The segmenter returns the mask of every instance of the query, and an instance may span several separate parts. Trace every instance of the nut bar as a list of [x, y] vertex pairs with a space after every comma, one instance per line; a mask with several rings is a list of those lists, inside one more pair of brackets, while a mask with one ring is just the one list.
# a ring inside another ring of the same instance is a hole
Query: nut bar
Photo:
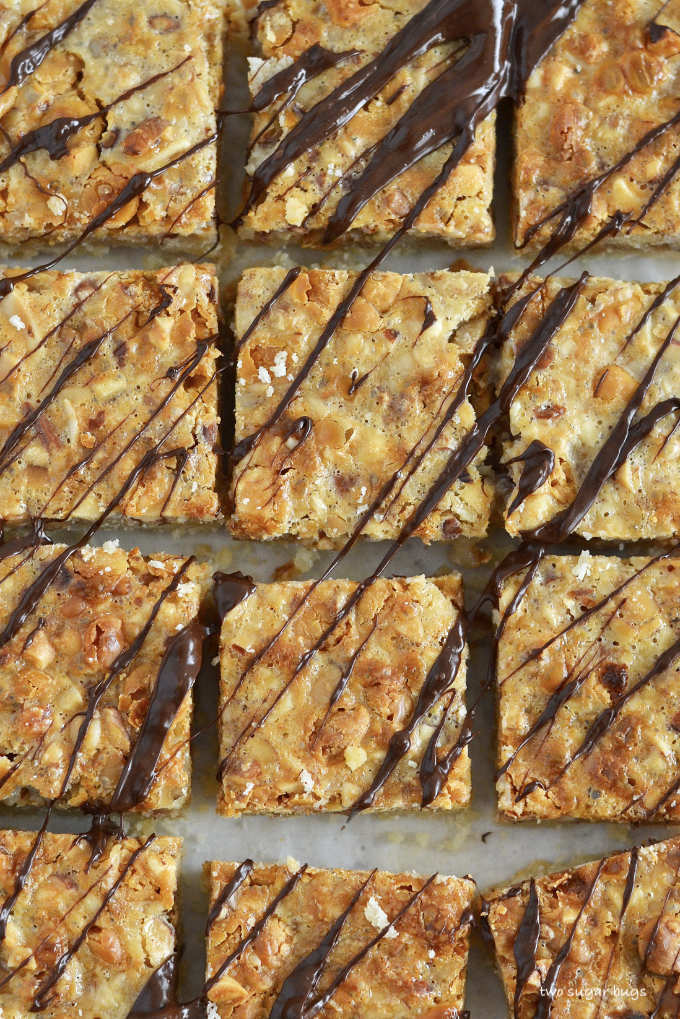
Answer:
[[[680, 349], [676, 337], [676, 320], [680, 311], [680, 288], [675, 280], [668, 284], [646, 284], [591, 278], [584, 282], [574, 308], [553, 337], [534, 370], [510, 406], [509, 431], [503, 446], [503, 458], [514, 486], [505, 507], [505, 527], [512, 534], [536, 532], [543, 540], [562, 541], [575, 532], [585, 537], [615, 540], [666, 539], [680, 533], [680, 428]], [[516, 356], [545, 315], [547, 306], [569, 280], [530, 280], [521, 293], [541, 287], [501, 350], [501, 374], [506, 377]]]
[[11, 523], [38, 518], [95, 520], [110, 509], [122, 520], [184, 522], [215, 519], [219, 510], [216, 479], [218, 424], [216, 372], [217, 350], [216, 275], [212, 266], [182, 265], [153, 272], [42, 272], [18, 284], [0, 303], [0, 517]]
[[309, 1013], [325, 1017], [340, 1015], [345, 1019], [412, 1019], [456, 1019], [463, 1005], [474, 882], [469, 879], [435, 875], [427, 879], [410, 874], [316, 869], [288, 861], [286, 866], [210, 862], [207, 866], [212, 904], [208, 930], [207, 971], [208, 998], [222, 1019], [246, 1015], [251, 1019], [297, 1014], [301, 999], [316, 1007]]
[[[199, 251], [215, 240], [216, 110], [221, 94], [224, 0], [165, 0], [161, 5], [145, 0], [53, 0], [38, 4], [22, 0], [5, 0], [0, 28], [0, 246], [10, 250], [84, 240], [103, 243], [156, 241]], [[153, 177], [139, 193], [133, 186], [127, 201], [126, 185], [145, 173]], [[120, 207], [112, 207], [122, 192]]]
[[511, 1016], [517, 1019], [537, 1019], [548, 1015], [555, 1019], [592, 1019], [608, 1017], [624, 1019], [647, 1016], [669, 1019], [678, 1011], [677, 961], [680, 954], [680, 839], [671, 839], [529, 881], [497, 893], [484, 905], [482, 918], [490, 930]]
[[[417, 237], [436, 237], [457, 245], [490, 244], [495, 234], [491, 211], [495, 149], [495, 113], [483, 120], [457, 166], [445, 180], [437, 180], [453, 148], [449, 141], [410, 164], [418, 140], [417, 129], [408, 126], [409, 113], [418, 120], [422, 136], [427, 113], [416, 116], [417, 104], [426, 102], [427, 88], [447, 91], [439, 77], [462, 56], [466, 46], [460, 41], [446, 41], [446, 33], [418, 50], [418, 31], [413, 20], [426, 6], [425, 0], [398, 0], [388, 6], [357, 3], [353, 0], [282, 0], [259, 7], [255, 25], [261, 56], [249, 60], [249, 83], [255, 111], [247, 169], [252, 190], [241, 225], [242, 236], [315, 245], [327, 240], [326, 231], [330, 226], [346, 240], [384, 241], [398, 230], [420, 197], [432, 186], [433, 193], [411, 229]], [[394, 46], [399, 32], [405, 30], [418, 55], [408, 54], [387, 71], [386, 48]], [[349, 116], [337, 94], [349, 78], [364, 76]], [[359, 194], [367, 201], [350, 222], [344, 222], [343, 199]], [[389, 163], [390, 174], [375, 182], [374, 167]], [[296, 142], [307, 133], [310, 141]], [[390, 139], [399, 137], [396, 149]]]
[[588, 0], [580, 5], [573, 21], [530, 75], [516, 115], [514, 181], [514, 232], [516, 245], [545, 243], [570, 216], [575, 216], [577, 229], [569, 238], [582, 248], [621, 213], [626, 219], [614, 240], [629, 246], [677, 245], [680, 232], [677, 150], [680, 133], [677, 101], [680, 40], [677, 4], [651, 3], [646, 0]]
[[[303, 813], [371, 808], [379, 810], [416, 809], [431, 802], [435, 809], [456, 809], [468, 804], [470, 797], [470, 764], [466, 748], [458, 739], [464, 719], [467, 652], [462, 632], [462, 583], [458, 575], [429, 580], [422, 577], [375, 580], [341, 621], [339, 614], [351, 595], [357, 595], [357, 585], [351, 581], [301, 582], [259, 584], [225, 618], [221, 634], [220, 747], [222, 761], [219, 811], [229, 816], [245, 813]], [[305, 652], [312, 652], [303, 668], [298, 665]], [[277, 641], [276, 634], [289, 618], [289, 625]], [[327, 630], [336, 626], [316, 651]], [[400, 734], [408, 737], [402, 748]]]
[[58, 799], [62, 806], [154, 812], [176, 811], [187, 802], [190, 794], [191, 763], [189, 745], [192, 710], [191, 689], [200, 665], [199, 606], [209, 580], [208, 568], [177, 556], [143, 557], [137, 549], [128, 553], [110, 541], [99, 548], [17, 543], [3, 547], [0, 569], [0, 798], [7, 806], [26, 806]]
[[[482, 273], [445, 271], [411, 275], [377, 273], [369, 278], [345, 319], [334, 327], [333, 315], [357, 277], [345, 271], [270, 268], [246, 270], [240, 281], [237, 299], [236, 463], [232, 482], [232, 532], [239, 538], [261, 539], [294, 536], [322, 547], [337, 545], [350, 536], [364, 517], [363, 534], [372, 539], [394, 538], [443, 470], [451, 451], [475, 423], [475, 413], [462, 381], [469, 357], [488, 320], [491, 305], [489, 277]], [[416, 532], [425, 542], [486, 534], [493, 488], [480, 469], [486, 453], [484, 449]], [[367, 512], [387, 485], [381, 503]]]
[[[95, 849], [94, 837], [6, 830], [0, 832], [0, 894], [5, 904], [0, 959], [3, 975], [0, 987], [0, 1013], [8, 1019], [25, 1019], [37, 1012], [47, 1019], [65, 1019], [76, 1016], [85, 1019], [127, 1019], [136, 998], [157, 969], [176, 951], [176, 899], [181, 840], [167, 837], [107, 839], [104, 846]], [[21, 881], [22, 868], [28, 871], [24, 885]], [[38, 849], [31, 864], [29, 859], [32, 849]], [[18, 892], [16, 899], [8, 908], [9, 898]]]
[[579, 556], [547, 557], [504, 582], [500, 603], [501, 616], [507, 616], [498, 645], [497, 691], [499, 720], [497, 793], [500, 812], [508, 819], [571, 818], [632, 822], [680, 820], [680, 700], [678, 685], [680, 670], [680, 559], [670, 555], [624, 559], [583, 553]]

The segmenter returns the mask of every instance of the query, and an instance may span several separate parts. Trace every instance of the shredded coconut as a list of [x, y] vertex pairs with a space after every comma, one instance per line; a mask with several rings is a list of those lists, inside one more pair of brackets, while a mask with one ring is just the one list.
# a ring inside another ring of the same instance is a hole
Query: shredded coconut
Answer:
[[281, 349], [275, 356], [272, 371], [273, 375], [278, 378], [284, 377], [286, 373], [287, 351]]
[[101, 547], [103, 551], [107, 554], [113, 554], [120, 546], [119, 539], [110, 539], [103, 543]]
[[314, 781], [310, 773], [306, 770], [302, 769], [299, 775], [299, 780], [305, 792], [308, 793], [311, 791], [314, 785]]
[[25, 324], [21, 318], [17, 314], [13, 314], [9, 319], [10, 324], [15, 328], [19, 330], [23, 330], [26, 328]]
[[588, 551], [583, 551], [579, 557], [574, 572], [577, 580], [582, 581], [591, 573], [590, 554]]
[[[382, 929], [388, 925], [388, 917], [376, 899], [372, 895], [365, 908], [364, 915], [370, 924], [379, 929]], [[384, 937], [393, 938], [397, 937], [397, 931], [390, 925]]]
[[258, 377], [261, 382], [268, 385], [271, 381], [271, 377], [269, 371], [263, 366], [258, 367]]

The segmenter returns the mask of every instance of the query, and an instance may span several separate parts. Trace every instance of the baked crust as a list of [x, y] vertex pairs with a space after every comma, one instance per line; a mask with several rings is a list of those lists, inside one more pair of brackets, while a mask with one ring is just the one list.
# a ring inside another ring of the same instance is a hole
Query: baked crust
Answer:
[[[537, 818], [576, 818], [625, 822], [668, 821], [680, 819], [680, 795], [672, 791], [680, 776], [676, 762], [680, 754], [678, 677], [680, 651], [659, 673], [644, 681], [661, 657], [680, 640], [677, 606], [680, 595], [680, 560], [676, 557], [623, 559], [585, 554], [548, 557], [540, 563], [517, 609], [509, 616], [499, 643], [497, 682], [499, 719], [497, 767], [505, 769], [497, 783], [499, 810], [510, 820]], [[524, 572], [504, 582], [500, 603], [501, 614], [511, 605], [526, 577]]]
[[[661, 284], [644, 284], [591, 277], [584, 285], [573, 311], [557, 332], [535, 370], [510, 406], [509, 434], [503, 442], [503, 460], [515, 485], [506, 502], [505, 528], [513, 535], [532, 530], [550, 521], [572, 504], [595, 458], [610, 435], [662, 347], [680, 312], [680, 288], [673, 289], [638, 332], [636, 328], [665, 287]], [[614, 475], [601, 487], [593, 504], [575, 529], [582, 537], [626, 540], [670, 538], [680, 531], [680, 434], [677, 409], [661, 418], [646, 437], [631, 451]], [[546, 280], [501, 351], [500, 376], [507, 376], [517, 354], [543, 316], [548, 305], [567, 280], [552, 278]], [[638, 422], [658, 404], [680, 394], [680, 346], [673, 340], [661, 358], [633, 422]], [[511, 461], [522, 455], [535, 440], [549, 448], [556, 458], [551, 475], [508, 518], [507, 509], [515, 496], [524, 463]], [[529, 279], [522, 294], [542, 281]]]
[[[666, 5], [645, 0], [590, 0], [579, 5], [575, 18], [528, 78], [525, 95], [516, 116], [514, 179], [515, 214], [514, 219], [515, 243], [521, 245], [530, 229], [544, 219], [578, 189], [618, 163], [653, 128], [677, 114], [680, 37], [672, 22], [673, 10], [662, 10]], [[656, 187], [676, 160], [680, 126], [674, 125], [597, 188], [589, 214], [574, 238], [574, 244], [583, 247], [616, 212], [630, 214], [631, 222], [612, 242], [642, 248], [655, 245], [676, 244], [680, 235], [678, 204], [680, 181], [676, 175], [644, 217], [642, 224], [633, 225]], [[545, 241], [559, 222], [558, 216], [533, 236], [532, 244]], [[656, 16], [659, 24], [670, 24], [674, 29], [650, 34], [647, 27]]]
[[[0, 163], [26, 134], [59, 118], [78, 118], [111, 107], [69, 137], [66, 153], [53, 159], [47, 149], [27, 153], [0, 173], [0, 243], [11, 249], [31, 242], [37, 247], [74, 240], [113, 199], [133, 175], [162, 167], [217, 131], [215, 112], [221, 94], [224, 0], [165, 0], [161, 8], [148, 0], [98, 0], [21, 84], [2, 89], [10, 80], [12, 58], [76, 12], [79, 0], [51, 0], [38, 6], [31, 0], [6, 0], [0, 33], [0, 45], [6, 44], [0, 57]], [[162, 239], [200, 250], [214, 240], [216, 145], [210, 144], [160, 174], [141, 196], [131, 200], [89, 238], [89, 242], [142, 242]], [[160, 74], [164, 75], [117, 104], [119, 96]], [[36, 5], [39, 9], [22, 28], [21, 21]]]
[[[450, 452], [476, 421], [473, 406], [466, 398], [429, 452], [427, 446], [460, 385], [467, 361], [490, 313], [489, 277], [481, 273], [440, 271], [428, 274], [375, 273], [300, 385], [286, 413], [268, 427], [251, 451], [234, 465], [231, 529], [237, 537], [263, 540], [291, 535], [322, 547], [337, 545], [350, 535], [384, 484], [404, 469], [380, 510], [372, 515], [361, 533], [372, 539], [396, 538], [414, 507], [420, 503], [443, 468]], [[236, 395], [236, 443], [267, 425], [342, 299], [346, 296], [357, 275], [342, 271], [302, 270], [267, 311], [267, 306], [288, 276], [283, 268], [246, 270], [238, 287], [235, 328], [240, 341], [259, 313], [266, 309], [238, 353]], [[416, 534], [426, 542], [487, 533], [493, 486], [479, 471], [487, 449], [483, 450], [462, 478], [448, 492]], [[291, 430], [302, 417], [311, 419], [311, 432], [299, 443]], [[407, 476], [422, 451], [427, 453], [411, 479]]]
[[[245, 813], [302, 813], [347, 810], [370, 786], [388, 751], [391, 736], [409, 722], [426, 678], [462, 609], [462, 585], [459, 575], [428, 580], [423, 577], [375, 581], [326, 644], [293, 680], [293, 674], [301, 655], [313, 646], [358, 585], [348, 581], [326, 581], [311, 591], [311, 583], [261, 584], [224, 619], [221, 638], [220, 753], [230, 764], [223, 773], [218, 810], [229, 816]], [[418, 767], [439, 721], [445, 716], [437, 744], [440, 756], [455, 744], [465, 716], [466, 648], [454, 679], [413, 733], [410, 750], [399, 762], [375, 802], [373, 810], [419, 809], [423, 794]], [[433, 805], [434, 809], [456, 809], [468, 804], [470, 797], [470, 764], [466, 747], [454, 764]], [[306, 601], [281, 638], [261, 662], [250, 665], [306, 596]], [[264, 724], [239, 742], [239, 736], [251, 718], [258, 720], [290, 681], [290, 685]], [[331, 697], [341, 677], [350, 673], [342, 695], [331, 706]]]
[[[680, 866], [680, 840], [672, 839], [567, 870], [535, 880], [534, 911], [538, 904], [538, 925], [529, 904], [532, 889], [529, 881], [493, 895], [487, 907], [488, 921], [511, 1015], [526, 1019], [537, 1016], [540, 1005], [557, 1019], [593, 1019], [597, 1016], [653, 1015], [668, 1019], [677, 1011], [677, 960], [680, 949], [680, 899], [678, 895], [678, 873]], [[515, 949], [528, 972], [517, 1009], [513, 1011], [518, 965]], [[555, 966], [558, 970], [551, 1002], [548, 988]], [[538, 937], [534, 963], [529, 943], [538, 931]], [[526, 915], [525, 936], [520, 935], [520, 924]], [[564, 950], [564, 960], [557, 966], [560, 950]]]
[[148, 464], [113, 508], [116, 516], [145, 522], [214, 520], [220, 510], [216, 488], [218, 425], [216, 369], [217, 347], [216, 274], [213, 266], [182, 265], [152, 272], [43, 272], [20, 283], [0, 303], [0, 516], [9, 522], [23, 522], [33, 518], [94, 520], [118, 498], [127, 480], [151, 449], [172, 455]]
[[[156, 836], [152, 841], [129, 838], [108, 841], [100, 859], [91, 860], [91, 847], [82, 836], [46, 833], [42, 839], [38, 853], [10, 915], [0, 949], [4, 981], [0, 990], [0, 1007], [6, 1019], [20, 1019], [35, 1014], [34, 998], [62, 955], [71, 950], [89, 923], [84, 940], [67, 962], [63, 974], [45, 996], [50, 1001], [38, 1012], [47, 1019], [95, 1019], [104, 1015], [109, 1019], [126, 1019], [137, 996], [156, 969], [176, 951], [176, 894], [182, 840]], [[14, 891], [18, 874], [37, 838], [32, 832], [0, 831], [0, 893], [4, 903]], [[106, 907], [95, 917], [106, 895], [122, 877]]]
[[[0, 796], [7, 805], [26, 806], [59, 798], [88, 703], [88, 697], [99, 683], [111, 680], [92, 717], [60, 805], [71, 807], [108, 805], [144, 722], [169, 639], [196, 619], [209, 579], [209, 569], [176, 556], [143, 557], [137, 549], [128, 553], [110, 541], [100, 548], [86, 547], [72, 555], [17, 632], [0, 646]], [[188, 743], [194, 699], [187, 693], [163, 741], [150, 794], [132, 809], [144, 812], [175, 811], [188, 802], [192, 770]], [[0, 588], [3, 597], [0, 624], [3, 636], [22, 595], [66, 546], [30, 547], [0, 560]], [[158, 611], [148, 633], [130, 663], [120, 672], [113, 668], [120, 654], [132, 647], [158, 604]], [[180, 569], [179, 583], [168, 590]]]
[[[381, 53], [396, 33], [425, 6], [425, 0], [398, 0], [388, 6], [351, 0], [281, 0], [263, 9], [254, 23], [261, 56], [249, 61], [249, 83], [253, 97], [272, 76], [287, 67], [314, 44], [348, 57], [309, 80], [294, 96], [294, 103], [286, 103], [283, 96], [255, 115], [248, 169], [250, 176], [299, 122], [303, 112], [322, 101], [333, 89]], [[401, 68], [370, 103], [311, 150], [300, 156], [270, 183], [261, 201], [246, 216], [241, 228], [242, 236], [284, 240], [298, 239], [304, 244], [317, 245], [343, 193], [351, 188], [351, 178], [363, 167], [374, 146], [397, 124], [423, 89], [442, 71], [445, 62], [460, 55], [462, 44], [437, 45]], [[495, 114], [490, 115], [477, 129], [474, 140], [456, 169], [428, 203], [411, 231], [416, 236], [441, 238], [453, 244], [478, 245], [491, 243], [495, 234], [491, 211], [495, 149]], [[383, 241], [396, 232], [420, 195], [434, 182], [452, 149], [448, 144], [401, 173], [368, 202], [341, 239]]]
[[[465, 919], [475, 891], [472, 880], [438, 876], [389, 932], [338, 987], [329, 1004], [315, 1014], [326, 1018], [340, 1014], [347, 1019], [359, 1019], [368, 1015], [377, 1019], [438, 1018], [463, 1008], [470, 922]], [[215, 1003], [220, 1019], [246, 1015], [251, 1019], [266, 1019], [285, 979], [311, 950], [317, 947], [368, 877], [368, 872], [307, 868], [291, 893], [283, 898], [253, 944], [225, 972], [209, 991], [209, 1000]], [[317, 989], [322, 993], [353, 955], [367, 945], [425, 883], [425, 878], [377, 871], [347, 918]], [[288, 866], [258, 865], [208, 930], [208, 975], [213, 975], [271, 903], [298, 866], [293, 862]], [[237, 864], [212, 862], [206, 865], [213, 904], [235, 874]]]

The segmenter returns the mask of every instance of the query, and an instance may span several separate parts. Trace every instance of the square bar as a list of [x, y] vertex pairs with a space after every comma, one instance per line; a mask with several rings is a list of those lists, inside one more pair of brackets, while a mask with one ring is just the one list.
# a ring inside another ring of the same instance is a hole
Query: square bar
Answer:
[[[390, 132], [414, 133], [407, 121], [425, 101], [427, 89], [440, 88], [443, 102], [447, 85], [436, 81], [466, 50], [462, 40], [425, 46], [417, 57], [408, 55], [393, 72], [385, 74], [385, 52], [400, 32], [411, 33], [409, 41], [415, 43], [417, 17], [426, 5], [425, 0], [398, 0], [389, 7], [346, 0], [282, 0], [259, 8], [254, 26], [261, 56], [249, 60], [249, 83], [255, 109], [247, 169], [253, 196], [241, 227], [242, 236], [317, 245], [337, 218], [342, 241], [384, 241], [400, 228], [420, 197], [432, 186], [433, 192], [411, 230], [417, 238], [439, 238], [456, 245], [490, 244], [495, 234], [491, 210], [495, 153], [495, 114], [482, 121], [471, 144], [452, 173], [443, 180], [436, 181], [453, 148], [450, 141], [408, 166], [388, 153]], [[352, 115], [338, 126], [344, 114], [343, 104], [332, 94], [351, 78], [364, 72], [368, 76], [360, 91], [366, 94], [366, 102], [355, 101]], [[341, 202], [360, 192], [367, 203], [345, 224]], [[326, 127], [308, 143], [296, 146], [295, 139], [321, 117], [327, 120]], [[375, 179], [375, 169], [389, 164], [392, 179]], [[421, 132], [426, 114], [419, 117]]]
[[[469, 392], [464, 391], [468, 359], [486, 324], [491, 309], [490, 280], [486, 274], [463, 271], [408, 275], [378, 273], [370, 277], [343, 321], [321, 345], [333, 315], [357, 277], [343, 271], [248, 269], [240, 281], [236, 305], [237, 367], [236, 404], [236, 463], [233, 471], [231, 528], [235, 536], [259, 540], [293, 535], [319, 547], [338, 545], [350, 536], [384, 488], [383, 500], [363, 525], [362, 534], [371, 539], [394, 539], [444, 469], [451, 452], [476, 422], [472, 401], [485, 384], [475, 376]], [[415, 533], [426, 542], [487, 533], [493, 486], [482, 470], [486, 447]], [[277, 409], [289, 390], [292, 396], [282, 412]]]
[[188, 801], [191, 784], [190, 731], [193, 703], [191, 689], [201, 661], [197, 614], [210, 577], [208, 569], [180, 556], [143, 557], [137, 549], [127, 553], [112, 541], [97, 549], [86, 546], [66, 557], [67, 546], [24, 546], [0, 560], [0, 798], [7, 806], [26, 806], [58, 799], [61, 806], [160, 812], [176, 811]]
[[109, 507], [117, 518], [151, 523], [214, 520], [218, 513], [216, 444], [218, 440], [216, 275], [213, 266], [182, 265], [152, 272], [43, 272], [20, 284], [0, 302], [0, 517], [15, 524], [33, 519], [94, 520]]
[[[463, 1007], [474, 882], [469, 879], [435, 875], [428, 880], [408, 874], [299, 867], [291, 860], [286, 866], [246, 864], [212, 862], [205, 866], [210, 880], [212, 911], [208, 931], [208, 1000], [217, 1006], [217, 1016], [224, 1019], [246, 1014], [253, 1019], [285, 1014], [284, 1004], [309, 989], [309, 1001], [328, 1000], [320, 1015], [342, 1015], [344, 1019], [407, 1019], [457, 1016]], [[318, 980], [310, 986], [311, 969], [301, 973], [304, 964], [312, 963]], [[257, 936], [245, 947], [243, 939], [256, 932]], [[224, 966], [231, 953], [235, 955], [231, 965]], [[337, 934], [329, 946], [331, 927]], [[253, 929], [264, 919], [260, 931]]]
[[[162, 5], [146, 0], [51, 0], [38, 4], [9, 0], [4, 4], [0, 35], [0, 248], [29, 250], [76, 240], [87, 233], [87, 243], [159, 242], [201, 251], [215, 240], [216, 110], [221, 94], [224, 3], [220, 0], [170, 0]], [[134, 177], [149, 174], [153, 177], [142, 190], [123, 191]], [[40, 55], [27, 59], [31, 47]], [[99, 228], [90, 229], [99, 216]], [[121, 193], [124, 199], [112, 208]]]
[[[457, 743], [464, 722], [467, 652], [462, 633], [462, 582], [458, 575], [429, 580], [423, 577], [377, 580], [358, 598], [357, 584], [349, 581], [303, 582], [261, 584], [225, 617], [221, 634], [220, 753], [223, 760], [219, 811], [229, 816], [245, 813], [302, 813], [349, 810], [371, 790], [386, 761], [394, 764], [381, 785], [362, 807], [380, 810], [414, 810], [431, 798], [434, 809], [451, 810], [467, 805], [470, 798], [470, 764], [466, 747]], [[394, 752], [395, 733], [407, 731], [408, 744], [403, 753]], [[358, 599], [345, 618], [331, 631], [349, 597]], [[323, 645], [300, 670], [298, 662], [321, 641]], [[286, 620], [291, 620], [279, 640], [273, 640]], [[432, 775], [434, 753], [440, 770]]]
[[572, 818], [618, 822], [678, 821], [680, 817], [680, 697], [680, 629], [677, 608], [680, 597], [680, 558], [668, 555], [625, 559], [584, 553], [580, 556], [552, 556], [503, 582], [500, 613], [509, 613], [499, 642], [497, 681], [499, 723], [497, 792], [500, 812], [509, 820]]
[[[561, 542], [571, 534], [610, 540], [667, 539], [680, 533], [680, 398], [680, 348], [676, 336], [676, 321], [680, 312], [680, 288], [675, 284], [650, 284], [591, 277], [585, 282], [570, 314], [551, 339], [533, 371], [509, 407], [509, 434], [504, 437], [502, 459], [514, 484], [505, 504], [505, 528], [513, 535], [539, 530], [539, 538]], [[507, 377], [517, 356], [542, 321], [549, 304], [572, 282], [553, 277], [545, 281], [530, 279], [521, 294], [540, 287], [501, 351], [500, 376]]]
[[483, 911], [495, 945], [496, 957], [507, 997], [509, 1014], [519, 1019], [550, 1015], [554, 1019], [595, 1019], [599, 1017], [671, 1017], [678, 1008], [677, 961], [680, 951], [680, 839], [674, 838], [520, 884], [493, 894]]

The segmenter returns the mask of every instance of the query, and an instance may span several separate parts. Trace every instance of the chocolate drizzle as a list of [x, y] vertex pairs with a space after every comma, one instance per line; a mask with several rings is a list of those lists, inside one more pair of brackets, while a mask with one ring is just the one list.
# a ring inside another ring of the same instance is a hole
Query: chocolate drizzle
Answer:
[[540, 905], [535, 880], [530, 880], [528, 901], [513, 944], [513, 953], [516, 965], [516, 979], [513, 1006], [514, 1015], [515, 1019], [520, 1019], [520, 1002], [523, 991], [529, 979], [536, 970], [536, 955], [540, 933]]
[[30, 153], [44, 149], [52, 160], [60, 159], [68, 153], [68, 140], [81, 130], [99, 118], [104, 116], [112, 109], [163, 78], [175, 72], [192, 57], [188, 56], [172, 68], [154, 75], [125, 91], [109, 103], [91, 113], [76, 117], [59, 117], [39, 127], [29, 131], [14, 143], [9, 152], [0, 162], [0, 173], [5, 172]]
[[570, 929], [567, 937], [554, 958], [541, 984], [541, 992], [538, 1000], [536, 1012], [536, 1019], [549, 1019], [557, 988], [557, 984], [562, 967], [570, 952], [575, 934], [582, 917], [592, 898], [606, 861], [602, 859], [598, 864], [593, 878], [587, 890], [586, 894]]
[[328, 961], [330, 954], [337, 943], [347, 919], [375, 874], [375, 869], [359, 887], [346, 908], [334, 922], [322, 940], [295, 968], [285, 979], [269, 1014], [269, 1019], [306, 1019], [314, 1014], [313, 998]]
[[[370, 786], [355, 802], [349, 810], [349, 817], [373, 805], [376, 797], [399, 763], [411, 749], [411, 740], [417, 728], [444, 695], [450, 691], [459, 670], [465, 644], [462, 620], [460, 616], [451, 628], [439, 655], [429, 670], [419, 694], [416, 704], [406, 726], [392, 734], [385, 757]], [[447, 755], [438, 762], [436, 745], [448, 708], [448, 704], [441, 721], [431, 739], [421, 766], [420, 775], [423, 792], [423, 805], [431, 803], [443, 786], [451, 766]]]
[[144, 842], [132, 852], [114, 883], [109, 887], [98, 908], [79, 933], [77, 937], [67, 950], [60, 955], [40, 984], [34, 995], [31, 1011], [35, 1012], [44, 1011], [52, 1001], [54, 996], [50, 994], [54, 986], [61, 977], [69, 962], [78, 951], [87, 938], [89, 932], [96, 923], [124, 881], [137, 859], [155, 840], [155, 836], [151, 835]]
[[[11, 62], [8, 80], [0, 94], [15, 86], [21, 86], [27, 78], [37, 71], [52, 50], [56, 46], [82, 21], [97, 0], [85, 0], [74, 12], [34, 43], [14, 56]], [[23, 23], [27, 22], [34, 12], [32, 11]]]
[[517, 488], [517, 493], [507, 509], [508, 517], [522, 504], [527, 497], [535, 492], [545, 483], [552, 473], [555, 465], [555, 457], [553, 451], [538, 440], [533, 440], [523, 453], [507, 461], [508, 465], [521, 462], [523, 465]]
[[252, 579], [240, 572], [228, 573], [218, 572], [213, 575], [214, 585], [214, 595], [217, 611], [221, 621], [239, 604], [251, 595], [255, 589]]
[[156, 770], [165, 739], [179, 711], [182, 702], [194, 685], [201, 667], [204, 630], [197, 621], [187, 625], [170, 639], [159, 669], [156, 682], [142, 726], [131, 753], [127, 759], [111, 802], [110, 809], [115, 812], [123, 812], [131, 810], [146, 799], [156, 778]]

